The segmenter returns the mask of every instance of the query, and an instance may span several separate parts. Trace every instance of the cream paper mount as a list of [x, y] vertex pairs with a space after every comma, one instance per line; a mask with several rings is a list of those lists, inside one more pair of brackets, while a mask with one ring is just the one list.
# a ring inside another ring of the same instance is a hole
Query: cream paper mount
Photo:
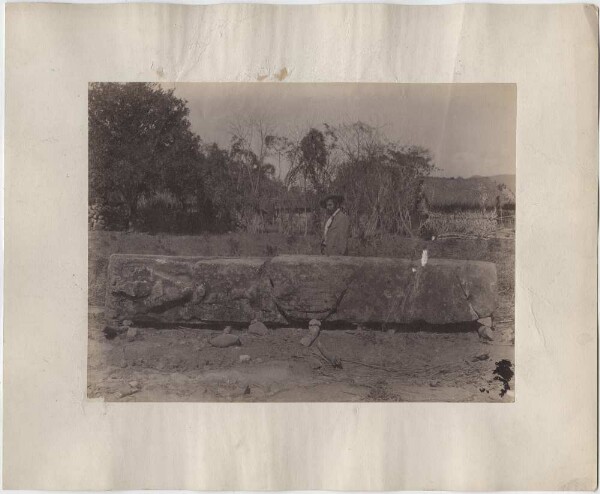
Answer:
[[[8, 489], [102, 490], [107, 489], [279, 490], [296, 489], [385, 490], [511, 490], [594, 489], [596, 485], [597, 336], [596, 332], [597, 132], [598, 8], [584, 5], [513, 6], [503, 5], [405, 6], [383, 5], [266, 6], [258, 5], [225, 6], [10, 4], [6, 8], [5, 289], [3, 486]], [[348, 404], [107, 403], [86, 398], [87, 323], [87, 84], [96, 81], [219, 82], [276, 82], [509, 83], [517, 85], [517, 114], [516, 337], [517, 397], [515, 403], [499, 404], [400, 403]]]

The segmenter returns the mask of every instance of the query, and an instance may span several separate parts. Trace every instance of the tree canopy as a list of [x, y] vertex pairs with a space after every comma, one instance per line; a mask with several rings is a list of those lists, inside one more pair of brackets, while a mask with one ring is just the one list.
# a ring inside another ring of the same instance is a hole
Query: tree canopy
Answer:
[[121, 84], [117, 83], [95, 83], [90, 85], [88, 94], [89, 120], [89, 183], [90, 202], [104, 204], [121, 201], [129, 207], [129, 222], [135, 221], [138, 203], [143, 195], [168, 191], [178, 198], [182, 198], [187, 194], [197, 192], [201, 184], [201, 162], [200, 139], [190, 129], [189, 110], [185, 101], [174, 96], [173, 90], [165, 90], [156, 84], [138, 83]]
[[261, 231], [283, 211], [297, 210], [300, 203], [304, 213], [312, 212], [315, 228], [321, 218], [315, 199], [331, 192], [342, 192], [346, 197], [345, 205], [352, 220], [355, 232], [367, 234], [379, 231], [408, 234], [412, 233], [411, 215], [420, 196], [422, 177], [430, 174], [435, 166], [427, 150], [389, 141], [379, 129], [359, 121], [335, 126], [324, 124], [320, 127], [312, 126], [296, 135], [295, 139], [277, 134], [277, 130], [264, 117], [244, 118], [230, 125], [230, 144], [226, 149], [214, 143], [204, 143], [191, 129], [187, 102], [175, 96], [174, 90], [147, 83], [94, 83], [89, 85], [89, 200], [96, 210], [116, 204], [124, 211], [126, 226], [134, 229], [194, 233], [205, 230], [224, 231], [235, 229]]

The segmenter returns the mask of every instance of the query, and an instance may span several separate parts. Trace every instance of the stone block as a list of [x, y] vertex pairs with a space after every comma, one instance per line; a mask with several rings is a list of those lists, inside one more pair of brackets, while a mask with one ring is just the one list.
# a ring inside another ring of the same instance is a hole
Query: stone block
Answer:
[[128, 255], [112, 255], [109, 262], [106, 306], [107, 320], [122, 321], [127, 319], [139, 324], [180, 324], [204, 322], [245, 323], [256, 320], [269, 324], [287, 324], [312, 320], [357, 323], [409, 323], [450, 324], [475, 321], [491, 316], [497, 305], [497, 283], [496, 266], [490, 262], [441, 259], [429, 259], [424, 267], [419, 260], [386, 258], [309, 256], [305, 255], [264, 258], [213, 258]]

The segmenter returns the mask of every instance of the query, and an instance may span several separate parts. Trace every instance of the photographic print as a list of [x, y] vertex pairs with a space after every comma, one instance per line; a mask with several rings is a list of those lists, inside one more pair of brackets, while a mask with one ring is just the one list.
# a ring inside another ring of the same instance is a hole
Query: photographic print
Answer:
[[516, 85], [510, 84], [222, 83], [97, 83], [88, 84], [89, 267], [88, 397], [116, 401], [291, 402], [513, 402], [515, 398], [515, 332], [514, 313], [516, 181], [515, 157]]
[[594, 490], [597, 484], [598, 9], [589, 5], [444, 5], [338, 4], [316, 5], [36, 4], [10, 3], [6, 8], [5, 189], [3, 485], [6, 489], [94, 491], [144, 489], [202, 491], [507, 491]]

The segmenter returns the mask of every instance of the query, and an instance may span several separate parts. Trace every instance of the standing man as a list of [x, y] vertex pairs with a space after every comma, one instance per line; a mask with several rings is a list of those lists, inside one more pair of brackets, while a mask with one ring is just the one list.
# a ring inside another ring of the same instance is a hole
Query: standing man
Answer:
[[325, 208], [329, 216], [325, 225], [323, 237], [321, 244], [321, 253], [325, 255], [348, 255], [348, 241], [350, 234], [350, 223], [348, 215], [340, 208], [343, 201], [343, 196], [339, 195], [329, 195], [321, 202], [321, 206]]

